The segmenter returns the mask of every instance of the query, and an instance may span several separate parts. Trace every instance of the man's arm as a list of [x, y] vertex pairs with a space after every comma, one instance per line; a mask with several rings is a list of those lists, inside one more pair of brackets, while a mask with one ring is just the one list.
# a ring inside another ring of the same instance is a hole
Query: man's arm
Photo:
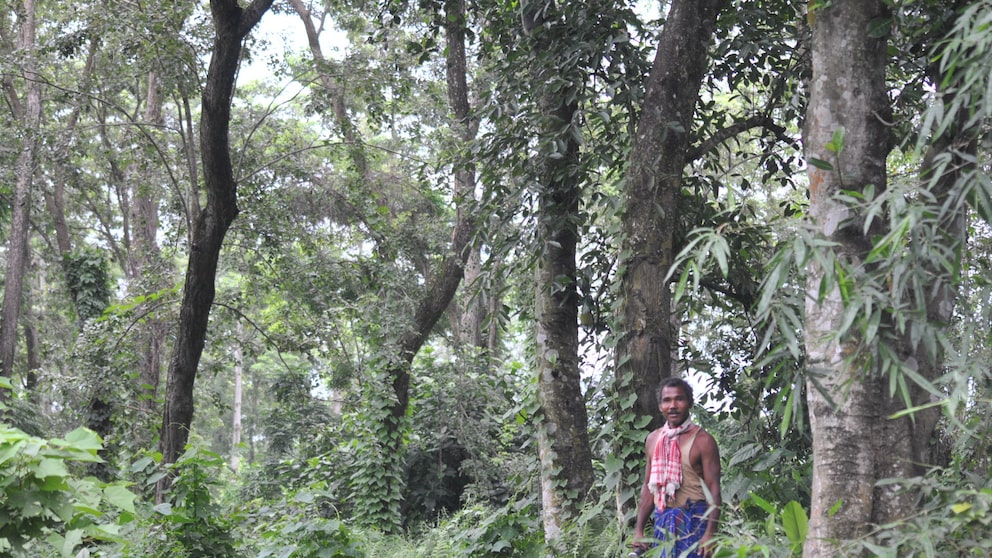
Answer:
[[699, 448], [703, 472], [702, 479], [705, 484], [711, 500], [709, 509], [706, 516], [707, 522], [706, 529], [700, 541], [701, 556], [711, 556], [713, 550], [709, 543], [716, 531], [720, 516], [720, 511], [722, 500], [720, 489], [721, 467], [719, 452], [715, 439], [707, 432], [703, 431], [697, 439], [696, 444]]
[[644, 528], [650, 515], [654, 508], [654, 499], [649, 487], [650, 472], [651, 464], [656, 437], [656, 431], [652, 431], [646, 438], [645, 447], [645, 457], [646, 455], [644, 480], [641, 486], [640, 495], [637, 508], [637, 514], [634, 531], [634, 544], [638, 545], [640, 540], [644, 538]]

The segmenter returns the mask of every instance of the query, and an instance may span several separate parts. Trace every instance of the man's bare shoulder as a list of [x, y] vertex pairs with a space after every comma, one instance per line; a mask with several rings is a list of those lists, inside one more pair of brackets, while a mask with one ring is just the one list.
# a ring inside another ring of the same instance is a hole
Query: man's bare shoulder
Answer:
[[658, 428], [649, 432], [646, 437], [645, 441], [649, 445], [661, 435], [662, 428]]
[[704, 452], [718, 452], [718, 447], [715, 438], [707, 431], [701, 427], [699, 427], [699, 431], [696, 437], [696, 445]]

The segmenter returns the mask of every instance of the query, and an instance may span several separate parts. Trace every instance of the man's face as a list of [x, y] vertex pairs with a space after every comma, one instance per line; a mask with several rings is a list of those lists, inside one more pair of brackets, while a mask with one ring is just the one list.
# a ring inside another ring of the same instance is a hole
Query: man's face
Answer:
[[674, 428], [679, 426], [685, 422], [688, 418], [691, 404], [685, 391], [681, 387], [669, 386], [663, 388], [659, 405], [660, 410], [665, 418], [669, 427]]

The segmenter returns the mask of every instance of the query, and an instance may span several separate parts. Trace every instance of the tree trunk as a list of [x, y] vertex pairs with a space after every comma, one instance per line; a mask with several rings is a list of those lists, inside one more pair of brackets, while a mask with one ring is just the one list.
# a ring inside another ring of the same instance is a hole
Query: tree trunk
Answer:
[[41, 367], [40, 342], [37, 328], [29, 307], [25, 314], [24, 326], [25, 346], [27, 357], [27, 369], [25, 373], [25, 379], [24, 384], [25, 388], [32, 402], [38, 402], [39, 400], [35, 392], [38, 384], [38, 371]]
[[[414, 358], [425, 343], [434, 327], [450, 305], [463, 278], [465, 264], [470, 251], [469, 242], [475, 229], [474, 217], [465, 207], [465, 200], [456, 198], [456, 219], [452, 233], [450, 246], [440, 264], [429, 273], [410, 325], [394, 342], [395, 357], [385, 363], [385, 372], [395, 398], [382, 425], [382, 451], [389, 461], [381, 463], [384, 468], [402, 468], [404, 422], [409, 404], [411, 376], [410, 369]], [[463, 1], [457, 0], [445, 2], [449, 56], [461, 57], [460, 61], [448, 61], [449, 100], [457, 122], [456, 129], [460, 136], [473, 128], [467, 119], [468, 111], [464, 33], [465, 18]], [[389, 508], [396, 503], [393, 495], [403, 488], [394, 484], [401, 482], [403, 472], [395, 470], [384, 476], [388, 485], [382, 487], [381, 501], [382, 509], [368, 513], [369, 518], [388, 517], [391, 524], [379, 523], [384, 530], [398, 529], [401, 521]], [[456, 173], [456, 182], [469, 179]], [[450, 88], [459, 92], [452, 95]]]
[[[887, 420], [894, 403], [888, 396], [888, 380], [873, 370], [863, 370], [863, 361], [847, 358], [863, 349], [854, 334], [837, 339], [845, 305], [835, 280], [832, 288], [820, 296], [820, 285], [826, 273], [834, 273], [834, 269], [823, 269], [813, 263], [807, 271], [806, 324], [809, 385], [807, 392], [814, 456], [810, 523], [804, 557], [836, 556], [850, 552], [844, 545], [867, 534], [872, 524], [906, 514], [912, 503], [884, 488], [875, 488], [878, 479], [905, 476], [903, 469], [911, 455], [910, 419]], [[892, 143], [884, 121], [890, 111], [886, 91], [886, 40], [870, 36], [871, 23], [888, 16], [882, 0], [852, 0], [821, 7], [810, 15], [813, 22], [811, 95], [807, 110], [804, 137], [807, 160], [827, 161], [832, 167], [809, 165], [810, 218], [821, 235], [834, 243], [834, 255], [845, 266], [858, 269], [870, 249], [870, 238], [878, 230], [863, 231], [849, 208], [833, 198], [841, 189], [861, 191], [869, 184], [880, 190], [887, 186], [886, 159]], [[844, 134], [843, 149], [831, 143], [837, 133]]]
[[474, 230], [474, 222], [469, 215], [460, 212], [454, 227], [450, 248], [436, 271], [428, 280], [416, 309], [411, 326], [398, 340], [396, 345], [399, 358], [391, 361], [386, 371], [391, 381], [396, 400], [391, 409], [390, 420], [386, 426], [390, 435], [386, 437], [392, 447], [386, 449], [400, 454], [401, 432], [409, 403], [410, 369], [414, 358], [426, 341], [430, 333], [452, 301], [463, 278], [464, 266], [470, 250], [469, 242]]
[[[176, 339], [169, 367], [160, 443], [164, 464], [173, 464], [185, 449], [193, 416], [193, 389], [199, 361], [203, 350], [210, 312], [215, 293], [215, 281], [220, 253], [226, 232], [238, 213], [235, 181], [229, 144], [231, 104], [243, 40], [269, 8], [274, 0], [254, 0], [248, 7], [240, 8], [238, 0], [211, 0], [210, 4], [215, 28], [215, 38], [202, 101], [202, 113], [200, 125], [200, 146], [207, 200], [202, 210], [195, 216]], [[161, 499], [170, 481], [165, 480], [158, 485], [157, 498]]]
[[237, 336], [234, 351], [235, 362], [234, 373], [234, 394], [232, 408], [232, 434], [230, 460], [231, 469], [237, 474], [240, 462], [239, 455], [242, 431], [242, 412], [244, 357], [242, 346], [242, 340], [244, 335], [243, 326], [239, 320], [237, 328]]
[[[690, 158], [690, 134], [700, 88], [707, 68], [707, 53], [724, 0], [674, 0], [659, 39], [657, 54], [647, 82], [644, 104], [637, 124], [624, 189], [625, 206], [623, 252], [630, 255], [621, 262], [621, 315], [623, 327], [617, 346], [615, 400], [621, 402], [633, 400], [631, 407], [618, 409], [617, 416], [629, 416], [625, 424], [638, 424], [647, 419], [646, 429], [653, 430], [664, 423], [658, 412], [657, 387], [663, 379], [677, 373], [672, 356], [677, 353], [669, 284], [664, 280], [675, 258], [674, 233], [679, 217], [677, 210], [684, 169]], [[620, 441], [614, 453], [627, 464], [617, 494], [618, 515], [625, 524], [638, 492], [630, 488], [640, 486], [643, 469], [638, 465], [643, 446], [643, 431], [639, 429]]]
[[[23, 325], [27, 366], [25, 373], [24, 387], [32, 403], [41, 404], [41, 396], [37, 391], [38, 385], [38, 371], [42, 368], [41, 351], [41, 342], [37, 326], [37, 319], [32, 302], [32, 294], [35, 290], [29, 288], [24, 298], [25, 310], [24, 308]], [[36, 292], [44, 292], [41, 288]]]
[[[168, 282], [163, 276], [167, 271], [157, 240], [159, 226], [158, 211], [158, 197], [153, 188], [151, 175], [139, 169], [131, 169], [129, 181], [131, 207], [126, 209], [130, 214], [130, 231], [132, 242], [130, 247], [129, 280], [134, 286], [135, 294], [144, 294], [161, 290]], [[158, 396], [167, 325], [158, 313], [152, 312], [141, 326], [139, 342], [141, 355], [138, 380], [139, 408], [150, 415], [157, 407], [156, 400]], [[155, 126], [162, 124], [162, 99], [159, 89], [159, 78], [155, 71], [148, 73], [146, 104], [144, 119], [146, 125]]]
[[[467, 61], [465, 41], [466, 27], [466, 9], [465, 0], [447, 0], [445, 4], [446, 60], [447, 93], [454, 120], [453, 128], [459, 141], [466, 146], [476, 139], [479, 122], [471, 117], [467, 73]], [[481, 274], [481, 256], [478, 246], [469, 246], [463, 266], [464, 284], [470, 288], [462, 307], [455, 299], [451, 306], [456, 309], [452, 314], [456, 319], [452, 321], [456, 342], [476, 348], [484, 348], [481, 333], [483, 311], [479, 297], [471, 293], [480, 289], [477, 280]], [[457, 221], [462, 222], [468, 218], [466, 209], [475, 199], [476, 175], [474, 164], [467, 161], [457, 161], [453, 179], [453, 195], [456, 201]]]
[[[558, 546], [565, 522], [576, 515], [594, 483], [586, 406], [581, 387], [581, 373], [579, 365], [577, 268], [576, 255], [579, 238], [579, 206], [582, 193], [579, 165], [579, 144], [571, 128], [576, 125], [577, 101], [565, 99], [580, 97], [559, 91], [545, 93], [541, 101], [538, 131], [542, 138], [553, 139], [542, 143], [555, 145], [557, 153], [539, 153], [537, 236], [539, 253], [536, 274], [535, 310], [537, 391], [539, 407], [536, 426], [539, 456], [544, 534], [549, 548]], [[535, 52], [544, 52], [564, 42], [569, 32], [566, 24], [546, 18], [554, 5], [536, 6], [532, 4], [524, 7], [523, 28], [533, 39], [531, 47]], [[549, 75], [560, 68], [545, 67], [534, 69], [533, 84], [538, 85], [551, 82]], [[584, 87], [584, 83], [570, 83], [573, 92]]]
[[[594, 482], [588, 432], [588, 417], [581, 386], [578, 350], [578, 297], [576, 287], [576, 251], [578, 236], [575, 223], [581, 191], [576, 179], [567, 175], [566, 165], [574, 165], [579, 145], [570, 140], [565, 157], [554, 163], [548, 162], [540, 198], [538, 238], [542, 248], [536, 275], [535, 313], [539, 411], [537, 433], [541, 471], [542, 517], [546, 539], [551, 547], [559, 540], [564, 522], [575, 516]], [[575, 106], [561, 106], [555, 113], [562, 123], [570, 124]]]
[[[356, 176], [350, 183], [351, 188], [359, 193], [354, 196], [335, 194], [335, 200], [347, 214], [360, 221], [376, 245], [375, 252], [379, 254], [389, 254], [391, 250], [387, 246], [386, 241], [364, 214], [363, 205], [367, 205], [369, 200], [377, 200], [382, 198], [382, 194], [373, 187], [378, 181], [371, 171], [369, 159], [366, 152], [364, 143], [357, 127], [348, 116], [346, 92], [339, 80], [335, 77], [331, 62], [326, 59], [321, 48], [319, 33], [313, 22], [313, 14], [303, 0], [289, 0], [304, 26], [309, 48], [322, 86], [332, 101], [333, 117], [344, 139]], [[412, 254], [415, 259], [420, 254]]]
[[[62, 269], [64, 276], [68, 277], [73, 263], [73, 245], [66, 216], [66, 189], [73, 175], [70, 144], [75, 135], [79, 117], [83, 110], [85, 95], [77, 95], [56, 145], [52, 151], [55, 177], [50, 190], [44, 190], [45, 204], [56, 234], [56, 245], [62, 261]], [[86, 426], [105, 440], [111, 439], [115, 403], [108, 395], [109, 385], [95, 383], [90, 386], [89, 400], [86, 405]], [[94, 41], [90, 43], [80, 82], [82, 92], [89, 89], [99, 48], [98, 43]], [[94, 309], [80, 308], [80, 286], [73, 281], [69, 281], [69, 295], [76, 312], [77, 320], [76, 326], [80, 331]], [[103, 481], [109, 481], [112, 476], [112, 465], [107, 461], [87, 463], [87, 472]], [[88, 367], [96, 368], [106, 367], [106, 362], [87, 362]], [[100, 457], [107, 457], [111, 448], [105, 447], [100, 453]]]
[[[950, 266], [935, 262], [926, 262], [926, 274], [930, 279], [930, 295], [926, 301], [926, 314], [929, 324], [942, 328], [952, 323], [959, 291], [955, 277], [959, 276], [963, 254], [967, 247], [967, 223], [968, 205], [964, 203], [962, 187], [966, 184], [969, 174], [974, 172], [977, 151], [976, 130], [968, 126], [969, 110], [960, 110], [956, 123], [933, 141], [924, 157], [921, 168], [920, 183], [934, 195], [935, 203], [943, 209], [938, 215], [942, 246], [946, 254], [952, 254]], [[913, 461], [918, 464], [917, 472], [922, 475], [924, 464], [948, 466], [950, 457], [944, 454], [942, 445], [934, 443], [934, 434], [941, 412], [936, 406], [914, 412], [913, 420], [912, 441]], [[928, 381], [933, 381], [943, 373], [945, 356], [938, 343], [935, 355], [927, 348], [927, 344], [913, 341], [907, 334], [903, 342], [905, 355], [916, 363], [918, 373]], [[946, 76], [940, 71], [939, 62], [935, 61], [928, 70], [929, 81], [939, 85], [937, 102], [947, 107], [955, 103], [957, 94], [955, 82], [945, 83]], [[911, 386], [914, 402], [925, 403], [931, 396], [915, 384]], [[955, 14], [967, 3], [958, 1], [952, 3]], [[933, 35], [938, 37], [947, 33], [950, 29], [939, 29]]]
[[319, 34], [313, 22], [313, 14], [303, 0], [288, 0], [303, 22], [309, 48], [321, 81], [321, 85], [331, 98], [334, 119], [349, 147], [349, 153], [356, 168], [356, 172], [362, 181], [372, 184], [369, 173], [369, 163], [360, 137], [355, 126], [348, 117], [346, 100], [344, 91], [330, 70], [329, 63], [323, 54], [319, 38]]
[[[31, 197], [42, 112], [41, 95], [41, 78], [37, 72], [37, 61], [35, 56], [36, 9], [34, 0], [24, 0], [18, 16], [20, 27], [18, 46], [26, 56], [20, 70], [26, 89], [23, 105], [13, 90], [9, 89], [10, 101], [22, 130], [20, 150], [15, 169], [16, 177], [12, 208], [11, 229], [9, 235], [3, 301], [0, 311], [0, 376], [12, 378], [17, 345], [18, 323], [21, 309], [23, 284], [28, 256], [28, 242], [30, 222]], [[0, 390], [0, 400], [6, 399], [6, 390]]]

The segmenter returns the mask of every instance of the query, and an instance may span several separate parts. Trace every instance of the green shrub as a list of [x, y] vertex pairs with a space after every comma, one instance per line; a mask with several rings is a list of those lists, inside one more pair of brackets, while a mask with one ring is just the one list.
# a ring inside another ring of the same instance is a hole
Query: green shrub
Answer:
[[114, 540], [118, 534], [118, 525], [133, 519], [135, 496], [121, 483], [102, 483], [93, 478], [77, 478], [70, 470], [74, 464], [101, 462], [97, 454], [102, 446], [99, 437], [91, 431], [82, 428], [72, 431], [63, 439], [45, 439], [29, 435], [6, 424], [0, 424], [0, 556], [38, 556], [53, 553], [63, 556], [72, 556], [80, 546], [101, 540]]
[[884, 557], [911, 556], [937, 557], [942, 556], [971, 557], [985, 557], [992, 554], [992, 540], [988, 537], [992, 529], [992, 481], [964, 474], [952, 468], [934, 470], [926, 476], [889, 483], [889, 489], [908, 490], [922, 495], [922, 503], [917, 514], [902, 521], [884, 526], [869, 540], [862, 542], [869, 555]]
[[260, 558], [361, 558], [365, 556], [356, 537], [348, 526], [333, 513], [329, 496], [323, 483], [317, 483], [307, 489], [289, 493], [282, 499], [270, 505], [263, 505], [247, 515], [245, 524], [253, 531], [245, 537], [256, 541], [257, 551], [251, 555]]
[[226, 468], [225, 461], [218, 455], [191, 445], [171, 468], [173, 479], [167, 495], [167, 501], [154, 507], [165, 527], [166, 536], [171, 547], [168, 557], [188, 556], [202, 558], [227, 558], [236, 556], [232, 529], [237, 516], [219, 505], [215, 500], [212, 491], [221, 485], [222, 473]]
[[539, 520], [537, 503], [533, 500], [522, 500], [511, 502], [499, 509], [494, 509], [477, 505], [463, 510], [442, 524], [440, 529], [455, 551], [452, 555], [478, 557], [483, 558], [505, 556], [540, 556], [543, 548], [543, 529]]

